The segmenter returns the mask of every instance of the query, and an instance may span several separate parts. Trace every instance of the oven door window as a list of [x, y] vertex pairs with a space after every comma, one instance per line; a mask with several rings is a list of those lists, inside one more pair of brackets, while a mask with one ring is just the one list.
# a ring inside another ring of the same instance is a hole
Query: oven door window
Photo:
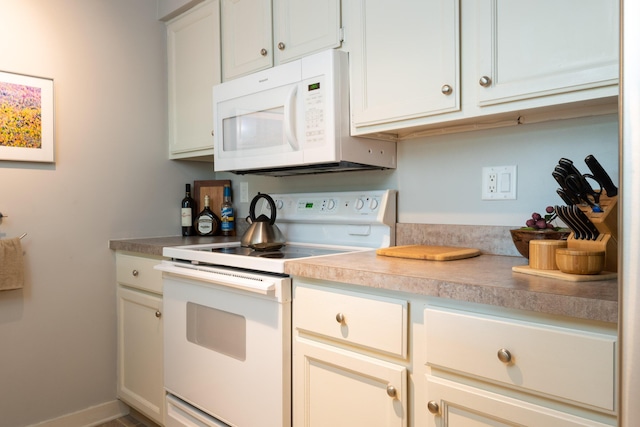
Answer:
[[225, 311], [191, 302], [187, 302], [187, 341], [228, 356], [241, 361], [245, 361], [246, 357], [246, 317]]

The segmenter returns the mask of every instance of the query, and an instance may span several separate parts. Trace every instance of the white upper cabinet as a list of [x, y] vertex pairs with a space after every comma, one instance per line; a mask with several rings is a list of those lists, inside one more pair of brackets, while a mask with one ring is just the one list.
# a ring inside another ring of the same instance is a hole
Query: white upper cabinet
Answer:
[[219, 6], [218, 0], [205, 2], [171, 21], [167, 24], [169, 131], [169, 157], [173, 159], [186, 158], [205, 158], [210, 159], [213, 154], [213, 112], [212, 87], [220, 82], [220, 59]]
[[393, 2], [393, 7], [386, 0], [352, 0], [348, 12], [350, 25], [346, 29], [347, 33], [346, 46], [350, 53], [350, 63], [352, 74], [351, 89], [352, 123], [356, 129], [374, 124], [381, 124], [460, 110], [459, 36], [459, 9], [457, 0], [440, 0], [424, 1], [402, 0]]
[[391, 7], [384, 0], [351, 0], [345, 8], [345, 49], [350, 52], [352, 134], [402, 140], [426, 135], [511, 125], [555, 119], [614, 113], [617, 108], [619, 3], [611, 0], [543, 0], [537, 1], [513, 0], [439, 0], [421, 1], [399, 0]]
[[534, 2], [523, 0], [481, 0], [477, 13], [478, 46], [477, 50], [478, 72], [477, 96], [479, 106], [483, 106], [618, 84], [618, 23], [619, 17], [618, 2], [609, 0], [538, 0]]
[[340, 46], [341, 40], [341, 21], [340, 0], [222, 0], [222, 77], [225, 81], [277, 65], [319, 51]]
[[272, 43], [272, 19], [271, 0], [222, 0], [221, 5], [222, 74], [223, 81], [273, 66]]

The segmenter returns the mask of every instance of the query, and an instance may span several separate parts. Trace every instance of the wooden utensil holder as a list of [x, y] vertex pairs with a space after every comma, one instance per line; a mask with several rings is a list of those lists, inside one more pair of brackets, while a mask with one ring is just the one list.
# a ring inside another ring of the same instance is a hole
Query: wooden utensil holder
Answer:
[[618, 256], [618, 244], [617, 240], [618, 232], [618, 208], [617, 206], [618, 196], [610, 197], [602, 195], [600, 199], [600, 206], [604, 212], [593, 212], [590, 206], [578, 206], [597, 228], [600, 233], [596, 240], [590, 240], [576, 239], [572, 232], [567, 241], [567, 247], [570, 249], [590, 251], [605, 251], [605, 262], [604, 271], [617, 272]]

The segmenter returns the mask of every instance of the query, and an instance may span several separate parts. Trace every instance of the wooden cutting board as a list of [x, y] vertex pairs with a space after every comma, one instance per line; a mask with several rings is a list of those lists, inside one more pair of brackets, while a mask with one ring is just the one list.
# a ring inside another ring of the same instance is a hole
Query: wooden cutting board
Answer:
[[480, 250], [472, 248], [445, 246], [407, 245], [405, 246], [399, 246], [377, 249], [376, 252], [379, 255], [404, 258], [429, 260], [440, 261], [445, 261], [463, 259], [477, 256], [481, 254]]

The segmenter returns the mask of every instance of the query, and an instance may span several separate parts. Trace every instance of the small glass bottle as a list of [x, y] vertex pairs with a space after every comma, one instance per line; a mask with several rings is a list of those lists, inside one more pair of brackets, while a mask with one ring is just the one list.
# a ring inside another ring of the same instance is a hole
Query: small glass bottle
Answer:
[[221, 222], [221, 235], [226, 236], [231, 236], [235, 235], [235, 223], [234, 210], [233, 205], [231, 199], [231, 189], [229, 185], [225, 185], [223, 195], [223, 201], [221, 205], [221, 214], [220, 218]]
[[204, 200], [204, 207], [202, 211], [197, 215], [194, 221], [194, 227], [196, 235], [205, 236], [213, 236], [219, 234], [220, 228], [220, 221], [218, 217], [211, 210], [209, 206], [210, 202], [210, 199], [208, 195], [205, 195]]
[[193, 220], [196, 213], [195, 208], [195, 200], [191, 196], [191, 188], [190, 184], [186, 184], [185, 196], [182, 200], [181, 205], [181, 216], [182, 236], [190, 236], [194, 235]]

